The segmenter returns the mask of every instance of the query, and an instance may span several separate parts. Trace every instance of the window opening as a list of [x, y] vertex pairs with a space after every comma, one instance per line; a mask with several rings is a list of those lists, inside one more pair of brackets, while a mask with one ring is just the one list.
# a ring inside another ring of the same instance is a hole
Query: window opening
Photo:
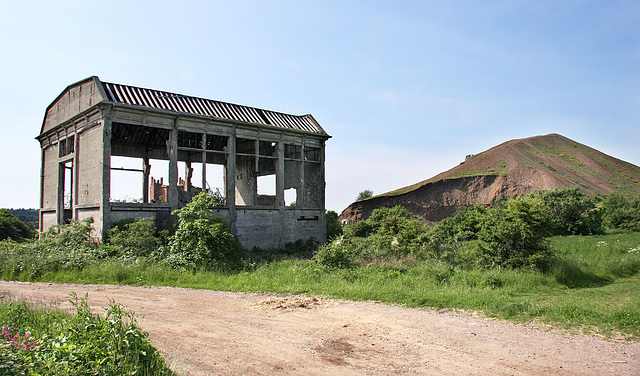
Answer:
[[285, 144], [285, 158], [290, 159], [302, 159], [302, 150], [301, 146], [297, 145]]
[[255, 140], [250, 139], [238, 138], [236, 140], [236, 153], [241, 154], [256, 154], [255, 147]]
[[211, 135], [207, 135], [206, 142], [206, 150], [213, 151], [226, 151], [227, 147], [228, 137], [222, 136]]
[[305, 159], [309, 161], [320, 161], [320, 148], [310, 147], [305, 147]]
[[62, 164], [63, 181], [62, 183], [63, 193], [62, 191], [63, 207], [63, 223], [69, 223], [72, 218], [73, 196], [73, 161], [69, 161]]
[[266, 141], [260, 141], [259, 144], [259, 152], [260, 156], [264, 156], [275, 157], [277, 156], [277, 144], [276, 142]]
[[303, 162], [291, 160], [284, 160], [284, 178], [285, 200], [285, 205], [291, 205], [294, 201], [296, 206], [303, 206], [301, 189], [302, 187], [301, 170]]
[[111, 156], [111, 174], [110, 178], [111, 186], [110, 202], [142, 203], [142, 189], [143, 167], [143, 162], [142, 158], [138, 158], [115, 156]]
[[285, 203], [288, 206], [297, 206], [297, 190], [294, 188], [289, 188], [291, 189], [287, 189], [284, 191]]
[[205, 187], [209, 193], [214, 195], [224, 200], [226, 196], [225, 172], [226, 170], [225, 166], [221, 165], [213, 164], [206, 164], [206, 182]]
[[270, 174], [272, 175], [259, 176], [257, 180], [257, 191], [258, 195], [257, 200], [258, 200], [257, 205], [262, 206], [277, 206], [276, 191], [276, 178], [275, 174]]
[[178, 131], [178, 147], [187, 148], [198, 149], [202, 149], [202, 134], [182, 131]]
[[74, 137], [68, 137], [68, 138], [60, 140], [58, 146], [59, 144], [59, 157], [61, 157], [74, 153]]

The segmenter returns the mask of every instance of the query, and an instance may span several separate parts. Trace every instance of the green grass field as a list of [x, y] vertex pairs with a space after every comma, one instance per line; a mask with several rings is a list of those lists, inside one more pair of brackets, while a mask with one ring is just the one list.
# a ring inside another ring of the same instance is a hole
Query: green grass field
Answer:
[[292, 258], [248, 267], [239, 272], [188, 272], [175, 270], [163, 265], [141, 261], [124, 265], [120, 261], [112, 260], [91, 264], [79, 270], [45, 273], [32, 280], [26, 273], [4, 273], [3, 278], [10, 279], [62, 282], [170, 286], [244, 292], [275, 292], [285, 294], [304, 294], [354, 300], [370, 300], [416, 307], [481, 311], [487, 316], [521, 322], [534, 321], [574, 331], [599, 334], [611, 338], [623, 337], [636, 341], [640, 340], [640, 233], [619, 233], [600, 236], [575, 236], [551, 238], [552, 248], [557, 252], [557, 259], [551, 271], [544, 273], [532, 270], [466, 270], [428, 260], [370, 264], [353, 269], [330, 269], [310, 260]]

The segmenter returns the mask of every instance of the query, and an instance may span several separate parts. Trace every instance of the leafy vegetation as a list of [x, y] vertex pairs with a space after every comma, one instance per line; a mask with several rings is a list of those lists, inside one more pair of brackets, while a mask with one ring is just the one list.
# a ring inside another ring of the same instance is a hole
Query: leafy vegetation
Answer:
[[76, 310], [76, 315], [70, 315], [65, 312], [31, 306], [23, 302], [10, 302], [4, 301], [0, 303], [0, 373], [4, 375], [132, 375], [172, 375], [157, 350], [150, 345], [147, 333], [137, 327], [135, 313], [112, 301], [103, 318], [93, 313], [89, 306], [86, 298], [80, 299], [73, 295], [71, 301]]
[[232, 269], [239, 265], [242, 252], [242, 248], [239, 242], [231, 233], [227, 223], [224, 219], [212, 216], [210, 209], [222, 203], [219, 198], [201, 191], [189, 204], [175, 212], [179, 216], [178, 226], [174, 236], [170, 239], [170, 247], [167, 257], [167, 262], [174, 267], [192, 270], [200, 268], [211, 269], [215, 268]]
[[604, 231], [604, 226], [602, 218], [602, 211], [598, 209], [598, 200], [596, 196], [584, 194], [578, 187], [542, 191], [533, 196], [540, 198], [545, 206], [551, 222], [552, 232], [556, 235], [583, 235], [602, 234]]
[[35, 236], [35, 228], [27, 225], [11, 213], [12, 212], [8, 209], [1, 208], [0, 211], [0, 240], [8, 239], [17, 240], [15, 241], [31, 238]]
[[326, 214], [326, 222], [327, 240], [333, 240], [342, 235], [343, 231], [342, 227], [338, 219], [338, 215], [336, 211], [329, 210]]
[[90, 240], [91, 225], [89, 221], [62, 226], [42, 235], [40, 239], [24, 243], [0, 241], [0, 270], [2, 278], [33, 281], [92, 283], [121, 283], [137, 285], [164, 285], [239, 291], [319, 294], [337, 298], [375, 300], [412, 306], [481, 310], [487, 315], [518, 320], [539, 320], [557, 325], [640, 339], [640, 233], [626, 230], [639, 220], [634, 198], [610, 196], [600, 201], [584, 196], [577, 190], [562, 190], [500, 202], [491, 207], [475, 206], [461, 209], [452, 217], [428, 228], [403, 207], [379, 208], [365, 221], [340, 226], [335, 212], [327, 212], [327, 229], [333, 227], [331, 241], [321, 247], [313, 240], [295, 242], [278, 251], [242, 250], [231, 235], [225, 223], [208, 215], [217, 202], [203, 195], [180, 211], [174, 235], [169, 229], [156, 230], [150, 220], [120, 224], [110, 232], [110, 243], [102, 246]]
[[635, 231], [640, 231], [640, 195], [636, 195], [635, 197], [630, 199], [619, 193], [613, 193], [604, 198], [602, 205], [604, 214], [603, 218], [605, 227], [606, 226], [613, 229], [621, 229]]

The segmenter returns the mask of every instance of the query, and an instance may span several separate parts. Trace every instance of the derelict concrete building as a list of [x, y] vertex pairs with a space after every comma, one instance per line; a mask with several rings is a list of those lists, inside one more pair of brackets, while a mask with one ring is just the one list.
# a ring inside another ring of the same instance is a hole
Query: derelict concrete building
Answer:
[[[326, 239], [325, 212], [325, 143], [330, 137], [311, 115], [298, 116], [229, 103], [102, 81], [94, 76], [70, 85], [47, 107], [41, 131], [37, 139], [41, 145], [40, 230], [44, 231], [51, 226], [92, 217], [99, 237], [121, 219], [152, 217], [159, 221], [169, 218], [173, 210], [183, 206], [203, 189], [218, 195], [224, 200], [224, 205], [212, 208], [214, 215], [227, 219], [232, 231], [245, 247], [275, 248], [296, 240], [313, 237], [321, 241]], [[120, 189], [130, 193], [118, 197]]]

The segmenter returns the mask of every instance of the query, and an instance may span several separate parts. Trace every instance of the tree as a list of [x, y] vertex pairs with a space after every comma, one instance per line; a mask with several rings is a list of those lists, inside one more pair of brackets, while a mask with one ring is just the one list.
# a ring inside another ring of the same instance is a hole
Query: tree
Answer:
[[343, 234], [343, 230], [341, 225], [338, 219], [338, 215], [336, 211], [329, 210], [326, 214], [326, 222], [327, 240], [331, 240], [337, 238]]
[[356, 198], [356, 201], [362, 201], [367, 199], [373, 197], [373, 191], [368, 189], [367, 189], [361, 192], [360, 192]]
[[2, 208], [0, 211], [0, 240], [8, 239], [9, 238], [13, 240], [19, 240], [27, 238], [31, 238], [35, 235], [35, 231], [21, 221], [15, 216], [11, 212], [9, 209]]

